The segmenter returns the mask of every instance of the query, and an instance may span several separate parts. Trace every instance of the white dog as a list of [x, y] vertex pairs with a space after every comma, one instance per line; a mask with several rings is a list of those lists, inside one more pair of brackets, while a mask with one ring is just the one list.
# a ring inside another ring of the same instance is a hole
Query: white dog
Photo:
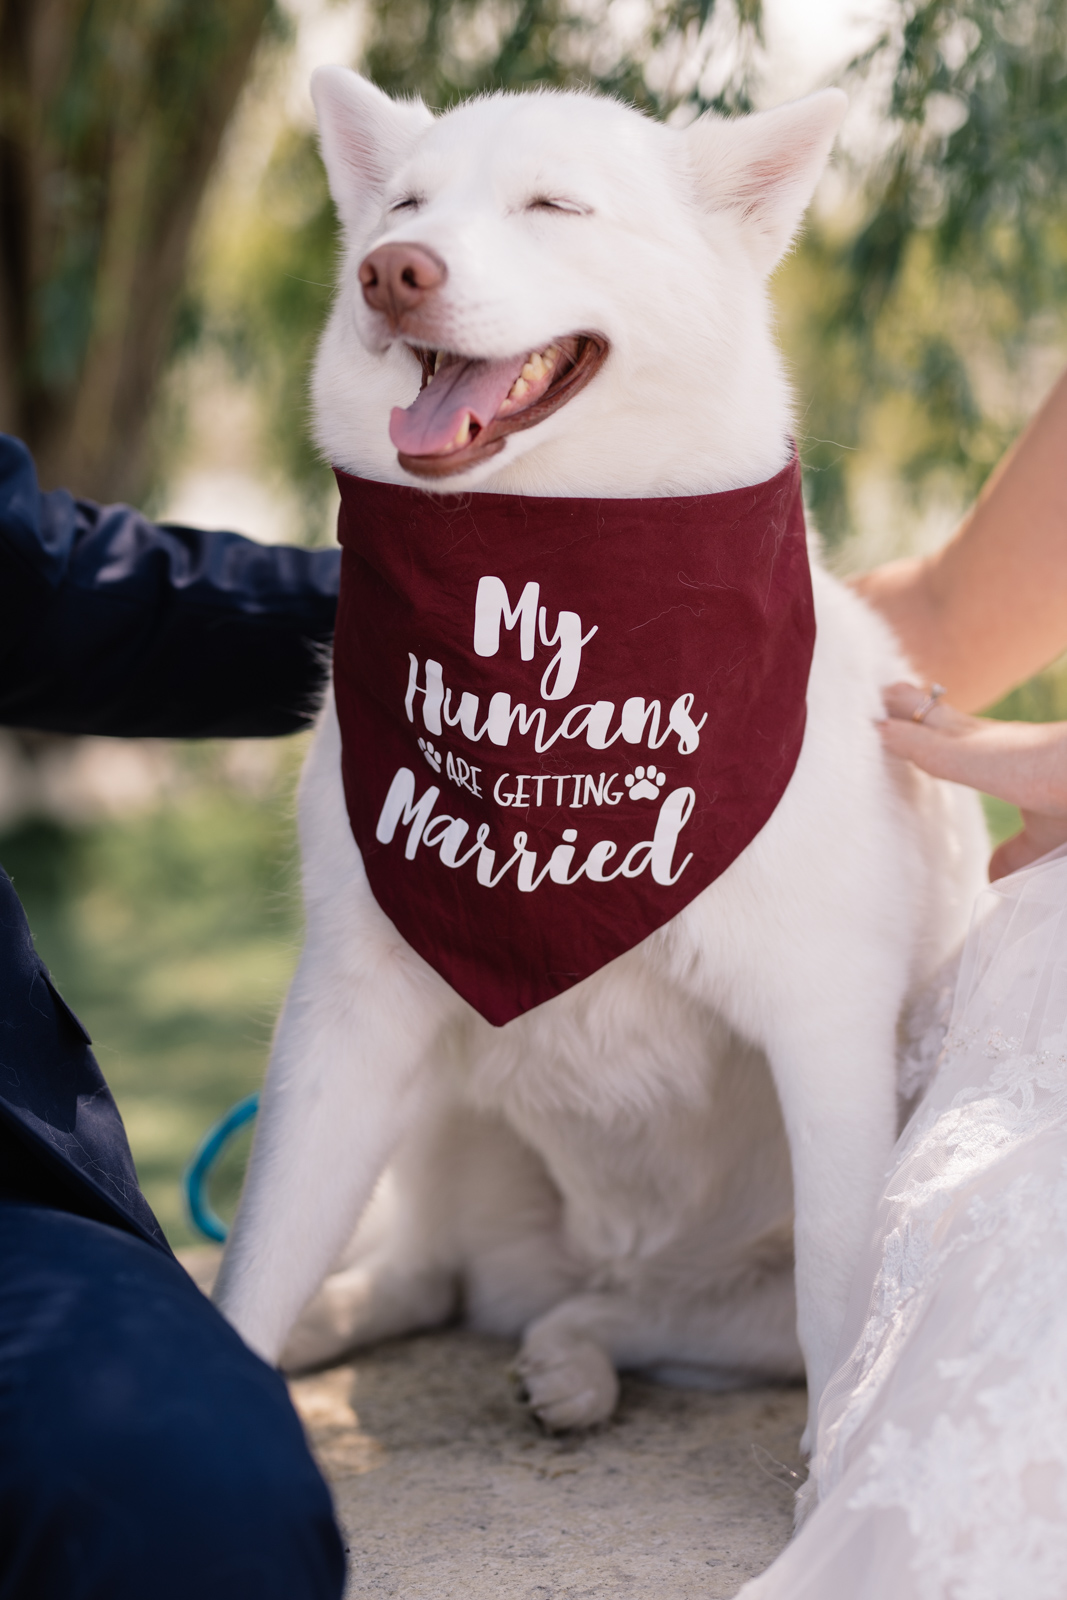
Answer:
[[[813, 1405], [831, 1369], [852, 1271], [895, 1134], [895, 1038], [904, 1000], [962, 937], [986, 848], [974, 798], [886, 762], [875, 730], [881, 687], [907, 670], [884, 626], [814, 563], [817, 628], [801, 754], [774, 814], [731, 864], [669, 920], [562, 992], [493, 1027], [406, 940], [376, 899], [345, 808], [338, 712], [326, 702], [299, 798], [308, 940], [276, 1035], [250, 1171], [217, 1292], [221, 1308], [256, 1350], [294, 1366], [326, 1361], [358, 1345], [463, 1315], [477, 1328], [523, 1337], [519, 1365], [534, 1412], [551, 1428], [593, 1424], [612, 1413], [619, 1368], [701, 1368], [708, 1382], [807, 1375]], [[477, 494], [610, 501], [719, 494], [774, 479], [792, 459], [790, 395], [772, 333], [765, 280], [789, 244], [832, 146], [845, 98], [832, 89], [764, 114], [669, 129], [607, 99], [572, 92], [488, 96], [435, 118], [419, 103], [394, 103], [354, 74], [330, 67], [313, 79], [324, 158], [345, 238], [345, 266], [313, 380], [317, 438], [328, 459], [349, 474], [386, 484]], [[429, 738], [432, 684], [413, 654], [407, 701], [413, 771], [398, 772], [374, 837], [391, 839], [401, 813], [412, 853], [434, 802], [414, 803], [419, 784], [458, 791], [465, 773]], [[536, 649], [537, 588], [528, 608], [495, 576], [493, 550], [484, 559], [491, 628], [523, 628], [523, 660]], [[670, 884], [693, 787], [674, 789], [674, 829], [658, 882]], [[576, 612], [563, 612], [551, 637], [540, 609], [540, 640], [581, 651], [587, 640]], [[450, 867], [467, 826], [448, 816], [432, 838]], [[628, 775], [634, 794], [660, 795], [665, 773], [652, 762]], [[357, 749], [346, 772], [350, 811], [365, 785]], [[604, 884], [608, 843], [594, 847], [583, 871]], [[666, 823], [625, 860], [647, 865]], [[482, 829], [479, 884], [496, 870]], [[512, 861], [535, 863], [522, 831]], [[671, 707], [672, 728], [694, 702], [692, 693]]]

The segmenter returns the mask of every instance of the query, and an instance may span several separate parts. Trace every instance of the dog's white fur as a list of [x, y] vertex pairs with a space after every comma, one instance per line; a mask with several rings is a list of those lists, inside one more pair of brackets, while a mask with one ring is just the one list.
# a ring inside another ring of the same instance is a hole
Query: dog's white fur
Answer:
[[[769, 824], [730, 869], [669, 925], [568, 993], [495, 1031], [408, 948], [372, 897], [344, 809], [336, 712], [326, 703], [299, 799], [308, 939], [277, 1033], [248, 1180], [217, 1292], [224, 1311], [256, 1350], [299, 1366], [463, 1312], [474, 1326], [523, 1337], [520, 1366], [534, 1411], [553, 1428], [596, 1422], [613, 1409], [617, 1367], [700, 1368], [710, 1380], [807, 1375], [814, 1405], [831, 1369], [851, 1274], [895, 1133], [895, 1035], [904, 999], [962, 936], [986, 848], [975, 799], [885, 761], [874, 726], [882, 687], [906, 669], [885, 627], [815, 563], [817, 638], [804, 747], [792, 783]], [[845, 102], [836, 90], [735, 122], [708, 117], [679, 132], [588, 94], [493, 95], [434, 119], [420, 104], [395, 104], [353, 74], [331, 67], [314, 79], [325, 163], [345, 234], [346, 261], [313, 381], [318, 441], [331, 461], [367, 478], [409, 483], [386, 434], [391, 407], [412, 402], [421, 381], [416, 358], [363, 302], [355, 273], [367, 249], [384, 239], [426, 244], [447, 264], [432, 343], [473, 357], [507, 357], [583, 328], [607, 335], [611, 356], [589, 386], [544, 423], [510, 437], [502, 454], [441, 487], [551, 495], [654, 496], [715, 491], [766, 480], [789, 459], [790, 395], [773, 337], [765, 281], [793, 235], [829, 151]], [[548, 213], [525, 208], [545, 194], [586, 209]]]

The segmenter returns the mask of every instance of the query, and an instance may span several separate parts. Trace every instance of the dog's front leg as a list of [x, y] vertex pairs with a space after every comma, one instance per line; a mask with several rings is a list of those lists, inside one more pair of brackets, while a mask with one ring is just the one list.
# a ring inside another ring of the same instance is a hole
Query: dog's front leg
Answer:
[[794, 1183], [797, 1329], [807, 1371], [810, 1438], [821, 1395], [833, 1369], [853, 1276], [871, 1225], [874, 1201], [895, 1139], [895, 1006], [874, 999], [863, 1009], [847, 1003], [808, 1008], [792, 1007], [783, 1027], [771, 1031], [767, 1046], [790, 1147]]
[[294, 1320], [325, 1277], [351, 1233], [393, 1148], [443, 1008], [412, 953], [396, 939], [361, 949], [357, 961], [312, 932], [282, 1014], [267, 1075], [249, 1173], [215, 1293], [216, 1302], [248, 1343], [268, 1360], [276, 1363]]

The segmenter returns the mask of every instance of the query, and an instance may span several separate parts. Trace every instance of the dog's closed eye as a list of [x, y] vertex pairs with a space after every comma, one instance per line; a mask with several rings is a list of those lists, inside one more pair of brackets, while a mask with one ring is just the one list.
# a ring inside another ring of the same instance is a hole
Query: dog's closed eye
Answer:
[[579, 201], [561, 197], [539, 195], [530, 199], [524, 208], [528, 211], [544, 211], [575, 215], [590, 215], [593, 208]]
[[421, 197], [417, 196], [408, 196], [390, 204], [389, 209], [390, 213], [406, 210], [417, 210], [423, 203]]

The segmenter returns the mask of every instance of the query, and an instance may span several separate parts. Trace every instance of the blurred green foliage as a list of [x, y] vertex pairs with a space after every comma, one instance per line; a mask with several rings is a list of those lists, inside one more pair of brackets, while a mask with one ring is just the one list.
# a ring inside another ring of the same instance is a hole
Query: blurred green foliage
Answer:
[[283, 14], [268, 0], [55, 0], [50, 5], [0, 0], [0, 426], [30, 442], [47, 486], [70, 482], [85, 494], [104, 499], [141, 495], [149, 478], [150, 412], [172, 336], [188, 339], [194, 329], [175, 316], [199, 202], [263, 29], [283, 28]]
[[1005, 801], [989, 796], [982, 796], [983, 806], [992, 849], [1021, 829], [1021, 817], [1017, 808]]
[[1041, 722], [1050, 721], [1067, 721], [1067, 658], [1061, 658], [1036, 677], [1013, 690], [987, 713], [1000, 720]]
[[962, 501], [972, 498], [1024, 419], [1012, 390], [1022, 390], [1024, 410], [1035, 401], [1024, 378], [1036, 345], [1064, 344], [1067, 293], [1067, 227], [1062, 202], [1067, 166], [1067, 5], [1058, 0], [895, 0], [887, 29], [845, 75], [846, 88], [872, 87], [884, 118], [871, 132], [872, 151], [851, 166], [849, 191], [834, 214], [816, 213], [785, 284], [787, 347], [794, 359], [803, 405], [807, 495], [824, 538], [838, 544], [856, 529], [856, 484], [873, 467], [908, 484], [917, 503], [936, 478]]
[[305, 513], [305, 539], [322, 528], [324, 503], [333, 486], [331, 472], [317, 454], [309, 431], [308, 380], [315, 347], [331, 303], [335, 271], [336, 227], [325, 176], [314, 138], [305, 130], [287, 128], [280, 134], [254, 201], [239, 219], [223, 217], [199, 272], [187, 288], [186, 303], [198, 322], [198, 344], [213, 344], [225, 352], [237, 377], [253, 386], [258, 399], [265, 458], [278, 466], [296, 489]]
[[[750, 108], [750, 73], [762, 35], [762, 0], [652, 0], [639, 12], [640, 29], [626, 28], [619, 7], [592, 7], [570, 0], [522, 0], [518, 6], [500, 4], [498, 0], [370, 0], [370, 27], [361, 68], [388, 93], [421, 96], [433, 109], [446, 109], [471, 94], [544, 86], [564, 88], [582, 86], [622, 98], [661, 118], [683, 104], [730, 113]], [[733, 61], [710, 89], [703, 70], [715, 48], [709, 26], [728, 14]]]
[[[180, 1175], [205, 1128], [236, 1100], [259, 1086], [267, 1058], [271, 1030], [299, 951], [301, 916], [296, 880], [292, 788], [304, 741], [297, 738], [284, 747], [277, 782], [269, 792], [254, 798], [218, 780], [212, 745], [182, 752], [189, 781], [178, 798], [149, 813], [74, 829], [35, 819], [0, 837], [0, 857], [25, 905], [38, 949], [94, 1039], [94, 1049], [123, 1113], [143, 1187], [173, 1245], [191, 1241], [179, 1190]], [[230, 1150], [211, 1192], [221, 1215], [232, 1214], [249, 1135]]]

